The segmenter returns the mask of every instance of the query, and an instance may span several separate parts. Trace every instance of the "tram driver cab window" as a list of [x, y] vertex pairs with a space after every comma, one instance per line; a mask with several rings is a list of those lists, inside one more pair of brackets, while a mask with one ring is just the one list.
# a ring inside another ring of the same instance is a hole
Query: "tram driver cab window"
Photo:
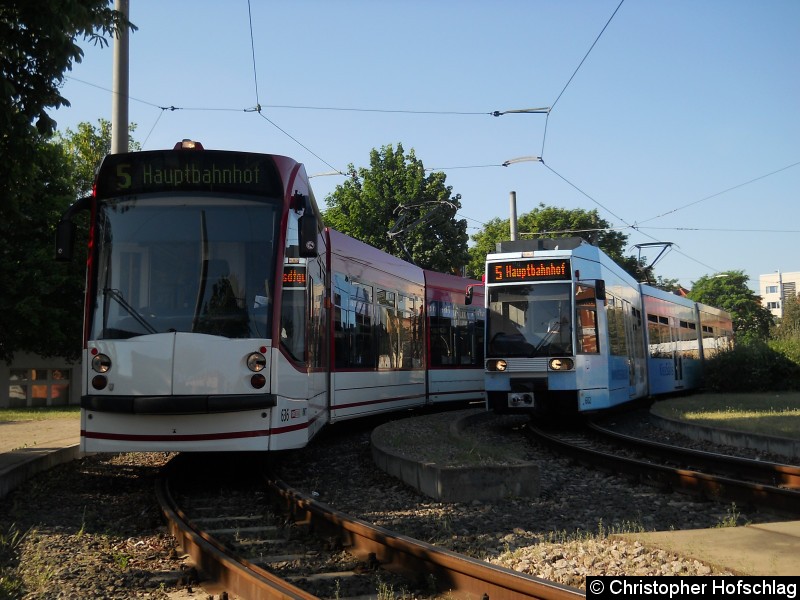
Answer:
[[[304, 282], [298, 285], [285, 285], [281, 296], [280, 337], [280, 344], [292, 359], [299, 363], [304, 363], [307, 358], [306, 333], [308, 297], [307, 284]], [[298, 227], [299, 217], [296, 211], [292, 210], [289, 214], [286, 236], [286, 247], [284, 253], [284, 258], [286, 265], [301, 268], [305, 273], [305, 259], [299, 259], [299, 241]]]
[[581, 284], [576, 286], [577, 338], [578, 351], [581, 353], [599, 353], [599, 342], [597, 334], [597, 308], [595, 288]]

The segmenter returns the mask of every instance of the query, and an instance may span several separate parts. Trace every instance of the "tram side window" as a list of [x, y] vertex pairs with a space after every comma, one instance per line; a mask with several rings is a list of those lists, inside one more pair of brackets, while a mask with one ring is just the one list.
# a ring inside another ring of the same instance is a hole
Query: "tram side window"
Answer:
[[576, 290], [577, 332], [578, 351], [581, 353], [600, 353], [599, 340], [597, 334], [597, 314], [595, 289], [592, 287], [578, 285]]
[[414, 367], [424, 367], [426, 349], [426, 343], [425, 328], [426, 324], [425, 315], [425, 303], [423, 298], [414, 298], [413, 313], [411, 320], [413, 347]]
[[430, 307], [431, 317], [431, 365], [435, 367], [471, 367], [483, 364], [483, 335], [484, 321], [479, 310], [458, 308], [451, 303], [436, 302]]
[[453, 315], [453, 304], [433, 300], [429, 308], [430, 320], [430, 343], [431, 353], [430, 357], [431, 367], [453, 366], [455, 360], [455, 351], [452, 319]]
[[306, 338], [305, 334], [306, 324], [306, 289], [285, 289], [282, 294], [281, 322], [280, 335], [282, 345], [293, 359], [299, 362], [304, 362], [306, 355]]
[[701, 329], [702, 333], [703, 349], [703, 357], [707, 359], [713, 357], [718, 351], [716, 342], [717, 342], [713, 326], [702, 325]]
[[652, 358], [668, 358], [672, 356], [671, 344], [668, 318], [652, 314], [647, 314], [649, 347], [649, 353]]
[[422, 367], [422, 352], [421, 317], [418, 312], [417, 308], [422, 306], [421, 300], [400, 294], [398, 298], [397, 306], [399, 337], [398, 341], [399, 349], [399, 366], [405, 369]]
[[370, 285], [350, 280], [348, 276], [334, 273], [334, 339], [335, 367], [343, 369], [402, 369], [420, 368], [423, 364], [423, 335], [422, 299], [401, 294], [394, 290], [375, 288]]
[[399, 340], [400, 336], [399, 325], [399, 320], [396, 309], [396, 292], [378, 288], [376, 296], [377, 322], [375, 332], [377, 337], [378, 369], [389, 369], [398, 367], [399, 353]]
[[608, 330], [610, 354], [618, 356], [627, 356], [627, 340], [625, 331], [624, 316], [624, 309], [622, 301], [608, 293], [607, 298], [607, 312]]
[[454, 344], [456, 352], [455, 361], [456, 365], [461, 366], [470, 365], [472, 362], [472, 349], [469, 343], [469, 335], [468, 330], [469, 324], [467, 311], [460, 309], [456, 309], [455, 319], [453, 323]]
[[368, 285], [355, 284], [356, 290], [355, 297], [350, 298], [351, 309], [355, 318], [355, 327], [351, 350], [351, 366], [362, 368], [374, 368], [376, 364], [375, 339], [374, 330], [375, 326], [373, 300], [373, 287]]
[[309, 366], [316, 368], [324, 366], [325, 362], [325, 357], [327, 349], [325, 345], [326, 336], [324, 330], [324, 326], [326, 318], [324, 306], [325, 294], [325, 286], [323, 282], [315, 276], [309, 279], [311, 301], [310, 305], [311, 315], [309, 334]]
[[[702, 325], [701, 329], [703, 341], [703, 354], [704, 358], [711, 358], [720, 352], [730, 349], [733, 338], [732, 332], [722, 328], [725, 326], [715, 321], [713, 325]], [[703, 321], [703, 317], [701, 313], [701, 322]]]
[[341, 294], [334, 294], [334, 366], [338, 368], [348, 367], [348, 363], [350, 335], [349, 334], [352, 328], [354, 328], [354, 323], [349, 321], [350, 313], [341, 307], [342, 299]]
[[431, 366], [438, 367], [453, 365], [455, 360], [455, 350], [453, 342], [452, 327], [452, 304], [434, 301], [429, 305], [430, 325], [430, 358]]
[[679, 323], [679, 350], [681, 355], [685, 358], [699, 358], [699, 346], [696, 323], [682, 320]]
[[373, 287], [349, 280], [346, 275], [334, 274], [334, 299], [336, 307], [334, 312], [335, 364], [337, 368], [366, 368], [371, 369], [376, 366], [373, 339]]

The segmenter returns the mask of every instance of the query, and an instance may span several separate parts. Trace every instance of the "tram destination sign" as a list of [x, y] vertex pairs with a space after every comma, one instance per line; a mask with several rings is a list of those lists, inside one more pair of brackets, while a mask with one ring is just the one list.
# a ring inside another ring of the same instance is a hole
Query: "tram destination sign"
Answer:
[[283, 270], [283, 289], [305, 289], [306, 285], [306, 266], [290, 265], [284, 265]]
[[241, 152], [206, 150], [174, 150], [170, 151], [148, 151], [108, 155], [101, 165], [96, 182], [96, 195], [101, 198], [151, 193], [182, 192], [199, 192], [249, 194], [274, 197], [282, 197], [283, 189], [279, 174], [269, 155]]
[[571, 264], [569, 259], [530, 259], [526, 260], [514, 260], [495, 262], [490, 263], [487, 275], [488, 283], [523, 282], [554, 280], [568, 280], [572, 279]]

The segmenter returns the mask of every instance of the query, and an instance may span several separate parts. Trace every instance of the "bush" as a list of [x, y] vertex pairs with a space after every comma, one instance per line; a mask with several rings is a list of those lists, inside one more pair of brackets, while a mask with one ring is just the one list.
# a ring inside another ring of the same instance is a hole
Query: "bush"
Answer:
[[789, 359], [793, 362], [800, 365], [800, 339], [796, 337], [792, 338], [773, 339], [769, 343], [770, 348]]
[[738, 343], [734, 348], [720, 353], [713, 358], [706, 361], [704, 369], [704, 382], [707, 390], [717, 392], [749, 392], [787, 390], [800, 390], [800, 342], [778, 342], [774, 341], [769, 343], [751, 341], [746, 343]]

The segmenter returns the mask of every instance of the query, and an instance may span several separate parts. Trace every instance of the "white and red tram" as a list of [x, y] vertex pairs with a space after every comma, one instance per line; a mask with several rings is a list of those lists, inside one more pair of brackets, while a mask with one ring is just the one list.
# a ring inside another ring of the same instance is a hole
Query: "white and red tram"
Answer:
[[182, 143], [170, 150], [108, 155], [99, 169], [93, 195], [75, 203], [62, 217], [57, 233], [57, 259], [70, 260], [74, 235], [73, 215], [84, 209], [91, 213], [86, 293], [81, 408], [81, 450], [88, 452], [151, 451], [269, 451], [303, 447], [326, 423], [436, 402], [483, 399], [482, 361], [483, 306], [465, 306], [464, 289], [475, 281], [426, 271], [323, 226], [304, 166], [285, 156], [206, 150], [200, 144]]

